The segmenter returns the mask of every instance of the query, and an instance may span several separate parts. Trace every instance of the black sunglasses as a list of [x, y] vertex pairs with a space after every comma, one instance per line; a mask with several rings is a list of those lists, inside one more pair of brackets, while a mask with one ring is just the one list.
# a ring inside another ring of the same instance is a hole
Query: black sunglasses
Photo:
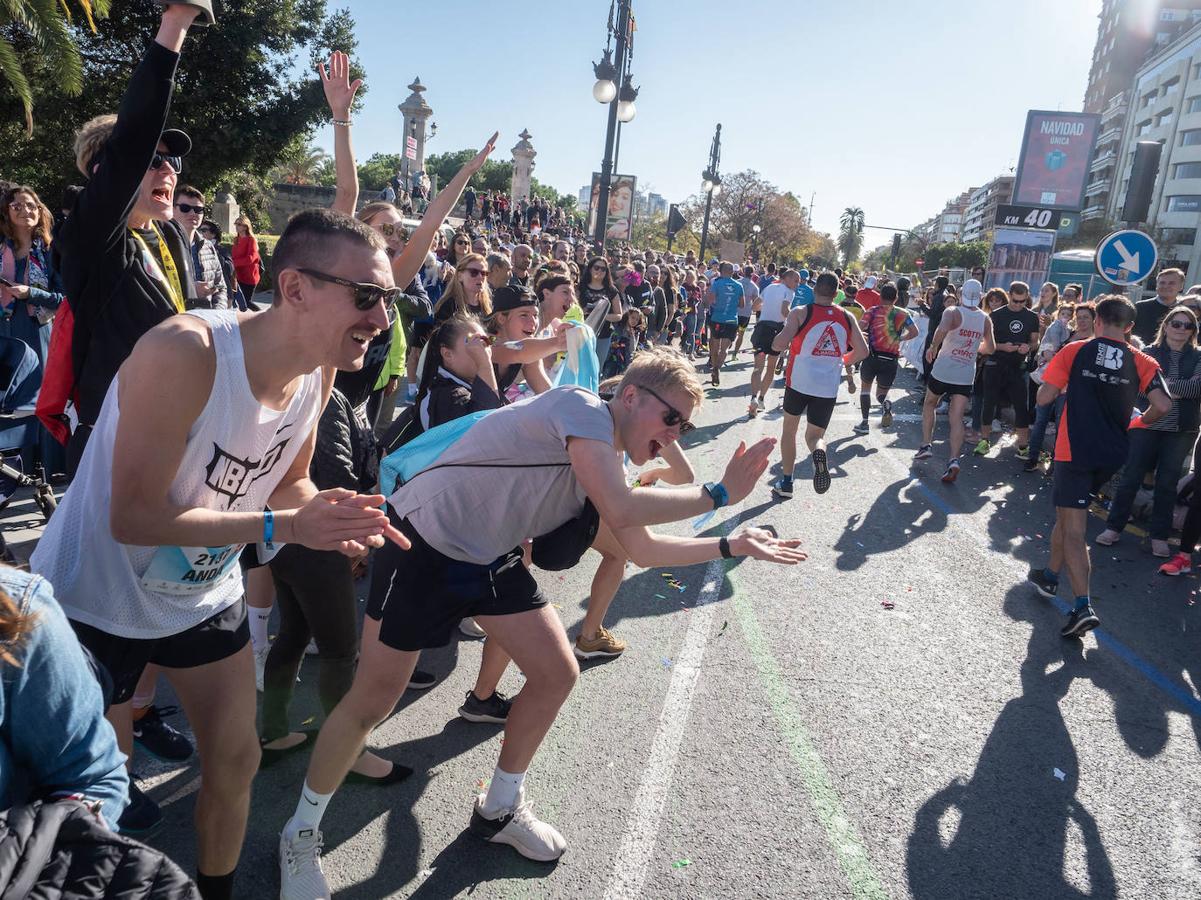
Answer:
[[384, 288], [374, 284], [355, 282], [308, 268], [298, 268], [296, 271], [318, 280], [351, 288], [353, 301], [356, 308], [367, 312], [382, 300], [390, 319], [396, 302], [404, 291], [396, 287]]
[[663, 415], [663, 422], [666, 427], [679, 427], [681, 437], [694, 430], [696, 426], [681, 413], [650, 388], [637, 384], [635, 386], [645, 391], [665, 406], [666, 410]]
[[150, 169], [157, 170], [166, 162], [179, 175], [182, 171], [182, 159], [180, 156], [164, 154], [156, 152], [152, 158], [150, 165]]
[[206, 207], [202, 205], [194, 205], [180, 202], [175, 205], [184, 213], [191, 213], [204, 214]]
[[1169, 323], [1170, 327], [1180, 330], [1189, 330], [1191, 331], [1196, 330], [1197, 326], [1192, 322], [1185, 320], [1173, 320]]

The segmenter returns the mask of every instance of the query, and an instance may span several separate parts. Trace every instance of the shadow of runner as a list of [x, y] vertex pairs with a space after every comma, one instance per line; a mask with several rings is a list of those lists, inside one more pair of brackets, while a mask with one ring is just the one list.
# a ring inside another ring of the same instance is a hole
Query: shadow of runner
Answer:
[[[489, 845], [465, 830], [432, 861], [429, 868], [431, 874], [410, 894], [410, 898], [429, 898], [429, 900], [473, 894], [477, 887], [499, 879], [541, 879], [547, 877], [557, 866], [559, 861], [544, 863], [526, 859], [506, 845]], [[373, 900], [383, 895], [353, 891], [339, 892], [339, 897]]]
[[846, 528], [833, 547], [839, 554], [835, 564], [837, 569], [844, 571], [859, 569], [865, 563], [869, 555], [886, 553], [901, 548], [923, 535], [941, 532], [946, 528], [948, 519], [942, 507], [931, 503], [913, 478], [904, 476], [886, 487], [879, 494], [866, 514], [855, 513], [848, 518]]
[[[1031, 632], [1027, 655], [1021, 666], [1022, 695], [1008, 702], [993, 727], [969, 779], [956, 778], [926, 801], [917, 813], [908, 844], [906, 865], [910, 890], [914, 898], [1105, 898], [1117, 896], [1115, 877], [1094, 818], [1076, 799], [1078, 780], [1077, 755], [1058, 705], [1076, 677], [1093, 678], [1093, 663], [1085, 658], [1080, 641], [1064, 641], [1056, 631], [1036, 626]], [[1083, 859], [1068, 855], [1070, 828], [1075, 832], [1072, 846], [1082, 845]], [[1015, 602], [1029, 603], [1023, 588], [1013, 588], [1008, 597]], [[1054, 772], [1056, 767], [1065, 775], [1061, 781]]]

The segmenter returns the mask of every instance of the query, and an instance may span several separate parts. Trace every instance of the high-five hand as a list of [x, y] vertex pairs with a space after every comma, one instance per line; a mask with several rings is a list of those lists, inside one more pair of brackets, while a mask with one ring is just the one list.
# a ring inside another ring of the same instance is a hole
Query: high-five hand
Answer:
[[737, 532], [729, 538], [732, 552], [738, 556], [748, 556], [756, 559], [788, 565], [794, 565], [807, 559], [807, 552], [797, 549], [802, 541], [795, 539], [779, 539], [766, 529], [758, 527], [746, 527]]
[[336, 50], [331, 53], [327, 64], [318, 64], [317, 69], [328, 105], [335, 119], [348, 120], [355, 95], [363, 83], [361, 79], [350, 80], [350, 66], [348, 54]]
[[722, 480], [728, 494], [729, 503], [733, 505], [748, 496], [766, 470], [771, 454], [777, 443], [776, 438], [763, 438], [749, 448], [742, 442], [728, 463]]

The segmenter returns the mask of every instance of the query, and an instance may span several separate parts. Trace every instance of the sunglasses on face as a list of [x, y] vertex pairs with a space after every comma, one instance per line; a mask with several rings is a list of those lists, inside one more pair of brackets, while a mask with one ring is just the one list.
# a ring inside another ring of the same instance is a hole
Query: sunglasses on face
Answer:
[[186, 213], [204, 214], [206, 207], [202, 205], [194, 205], [181, 202], [176, 204], [177, 207], [181, 212]]
[[150, 170], [157, 170], [161, 168], [164, 163], [168, 164], [177, 175], [182, 172], [182, 158], [179, 156], [164, 154], [156, 152], [153, 157], [150, 166]]
[[1197, 326], [1189, 320], [1174, 320], [1169, 323], [1170, 327], [1179, 330], [1187, 330], [1191, 331], [1196, 330]]
[[465, 240], [457, 240], [453, 243], [457, 246], [469, 246], [469, 242]]
[[493, 346], [498, 339], [496, 335], [484, 333], [475, 333], [466, 337], [464, 341], [465, 345], [470, 345], [473, 341], [477, 341], [489, 347]]
[[38, 206], [32, 202], [24, 201], [13, 201], [9, 204], [9, 208], [15, 211], [25, 211], [38, 212]]
[[486, 273], [483, 269], [475, 267], [467, 267], [462, 271], [472, 277], [484, 277]]
[[369, 311], [382, 300], [386, 311], [391, 320], [395, 304], [403, 292], [398, 288], [385, 288], [375, 284], [355, 282], [308, 268], [298, 268], [297, 271], [314, 279], [351, 288], [353, 301], [356, 308], [362, 311]]
[[385, 237], [391, 237], [398, 235], [403, 238], [407, 238], [404, 227], [392, 223], [381, 223], [374, 227]]
[[608, 267], [603, 265], [595, 265], [591, 268], [595, 271], [599, 271], [604, 272], [608, 271]]
[[662, 417], [664, 425], [670, 428], [678, 426], [680, 435], [682, 436], [694, 430], [696, 426], [671, 405], [650, 388], [640, 385], [635, 386], [645, 391], [661, 403], [666, 409]]

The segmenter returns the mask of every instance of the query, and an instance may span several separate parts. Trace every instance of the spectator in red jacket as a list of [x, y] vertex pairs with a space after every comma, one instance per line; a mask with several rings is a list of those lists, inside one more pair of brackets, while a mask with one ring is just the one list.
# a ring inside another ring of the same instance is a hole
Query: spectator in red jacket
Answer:
[[240, 216], [235, 222], [237, 236], [233, 244], [232, 253], [236, 277], [242, 297], [242, 310], [253, 309], [252, 302], [253, 295], [260, 280], [260, 258], [257, 239], [252, 230], [250, 222], [245, 216]]

